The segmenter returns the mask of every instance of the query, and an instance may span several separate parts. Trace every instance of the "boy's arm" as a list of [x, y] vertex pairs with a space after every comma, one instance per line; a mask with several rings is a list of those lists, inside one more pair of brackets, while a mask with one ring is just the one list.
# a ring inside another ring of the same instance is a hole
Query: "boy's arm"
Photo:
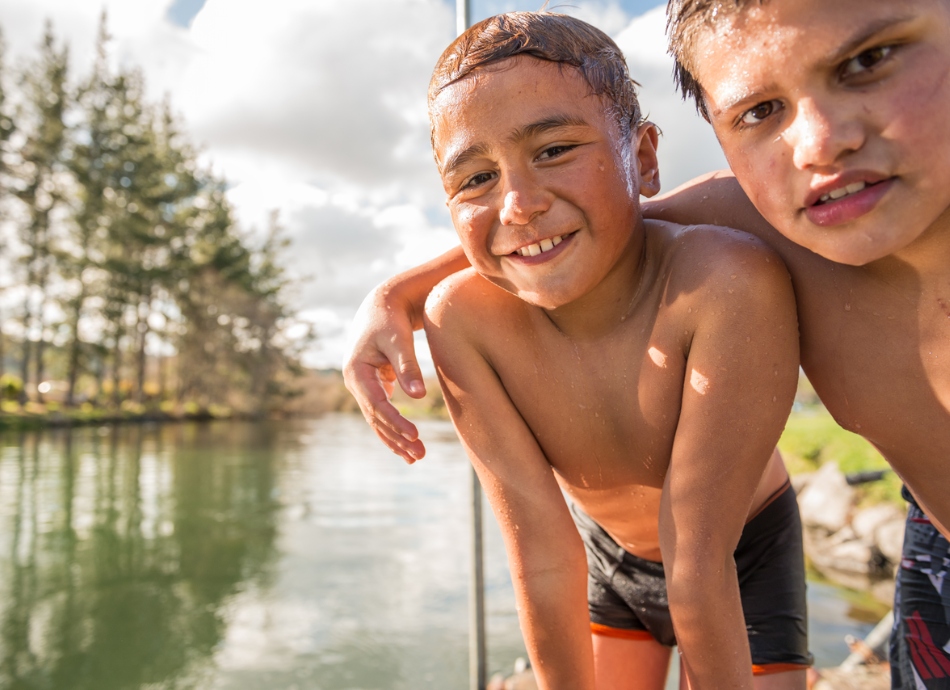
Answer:
[[426, 298], [433, 287], [444, 278], [470, 265], [459, 246], [426, 263], [390, 278], [369, 293], [358, 310], [353, 327], [355, 336], [343, 366], [344, 383], [357, 402], [366, 420], [386, 446], [410, 463], [424, 456], [425, 450], [415, 426], [401, 415], [390, 401], [396, 380], [406, 393], [415, 398], [425, 396], [425, 388], [415, 355], [412, 331], [422, 328], [422, 313]]
[[511, 569], [522, 631], [540, 689], [594, 690], [593, 655], [587, 605], [587, 566], [584, 548], [552, 470], [536, 440], [506, 392], [495, 370], [473, 343], [478, 324], [465, 322], [466, 298], [456, 292], [451, 295], [451, 310], [447, 308], [448, 299], [433, 298], [427, 306], [425, 327], [449, 411], [462, 442], [477, 473], [501, 529]]
[[[743, 245], [710, 247], [704, 258], [693, 262], [692, 277], [702, 285], [689, 296], [695, 320], [689, 345], [680, 415], [660, 508], [660, 541], [667, 581], [670, 611], [692, 689], [752, 688], [751, 660], [741, 603], [734, 554], [758, 486], [789, 413], [796, 386], [798, 367], [798, 337], [793, 293], [787, 272], [774, 254], [752, 239]], [[703, 262], [711, 266], [700, 275]]]
[[685, 225], [714, 225], [735, 228], [760, 236], [771, 244], [782, 241], [781, 237], [759, 213], [740, 186], [733, 173], [728, 170], [721, 170], [697, 177], [662, 195], [644, 202], [641, 209], [644, 217]]

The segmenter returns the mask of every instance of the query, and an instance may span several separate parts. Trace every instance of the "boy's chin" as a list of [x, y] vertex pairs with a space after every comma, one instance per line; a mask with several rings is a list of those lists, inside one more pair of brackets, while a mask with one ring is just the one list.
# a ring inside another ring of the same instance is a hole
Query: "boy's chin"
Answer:
[[894, 237], [875, 237], [873, 233], [856, 230], [831, 230], [818, 236], [802, 237], [797, 233], [791, 234], [782, 233], [790, 240], [835, 263], [853, 266], [864, 266], [899, 252], [917, 239], [917, 236]]

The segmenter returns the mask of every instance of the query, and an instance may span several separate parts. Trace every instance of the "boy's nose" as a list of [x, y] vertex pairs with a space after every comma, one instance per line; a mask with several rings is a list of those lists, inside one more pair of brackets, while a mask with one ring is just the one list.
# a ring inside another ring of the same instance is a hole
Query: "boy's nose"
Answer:
[[505, 225], [526, 225], [535, 217], [546, 210], [549, 205], [549, 199], [544, 190], [529, 181], [519, 177], [510, 176], [504, 192], [502, 207], [499, 214], [501, 223]]
[[783, 137], [793, 150], [793, 158], [796, 168], [803, 170], [832, 165], [848, 154], [857, 151], [863, 146], [865, 139], [865, 130], [861, 120], [849, 113], [847, 109], [835, 104], [822, 104], [813, 99], [804, 99], [798, 102], [795, 117]]

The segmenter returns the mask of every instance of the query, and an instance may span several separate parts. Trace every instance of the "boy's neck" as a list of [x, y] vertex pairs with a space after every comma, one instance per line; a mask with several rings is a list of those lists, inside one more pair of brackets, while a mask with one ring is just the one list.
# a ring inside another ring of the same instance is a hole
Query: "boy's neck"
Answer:
[[641, 218], [624, 252], [605, 277], [586, 294], [570, 303], [553, 309], [542, 309], [544, 313], [558, 330], [569, 338], [583, 340], [594, 340], [608, 336], [624, 323], [636, 310], [650, 282], [654, 279], [655, 265], [651, 258], [645, 225]]

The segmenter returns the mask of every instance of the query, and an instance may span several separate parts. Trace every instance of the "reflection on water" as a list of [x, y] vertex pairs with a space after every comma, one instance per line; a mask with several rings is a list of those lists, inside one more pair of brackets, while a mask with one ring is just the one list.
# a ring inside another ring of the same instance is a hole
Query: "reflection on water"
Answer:
[[[337, 690], [465, 687], [467, 670], [467, 463], [448, 423], [423, 422], [430, 455], [411, 468], [384, 450], [358, 417], [332, 416], [320, 420], [260, 424], [228, 423], [92, 429], [0, 436], [0, 689], [117, 690], [172, 688]], [[489, 516], [486, 540], [489, 669], [506, 669], [523, 650], [500, 536]], [[869, 630], [867, 622], [852, 620], [832, 588], [813, 585], [813, 647], [820, 662], [834, 663], [845, 655], [842, 635]]]
[[238, 437], [221, 436], [206, 428], [176, 426], [157, 431], [136, 427], [108, 430], [3, 436], [0, 445], [0, 687], [91, 689], [195, 686], [228, 628], [222, 604], [242, 588], [268, 585], [276, 554], [277, 510], [274, 493], [275, 470], [267, 453], [250, 459], [241, 446], [266, 445], [260, 430], [247, 426]]

